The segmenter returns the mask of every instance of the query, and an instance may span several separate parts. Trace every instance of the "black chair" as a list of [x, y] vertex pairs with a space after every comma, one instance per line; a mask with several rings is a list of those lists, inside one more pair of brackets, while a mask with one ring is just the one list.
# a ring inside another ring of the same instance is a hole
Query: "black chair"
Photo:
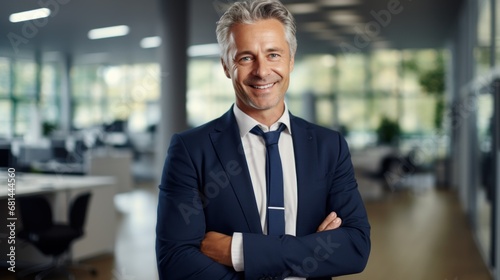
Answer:
[[[22, 272], [21, 275], [28, 275], [39, 271], [34, 280], [38, 280], [54, 273], [65, 274], [69, 279], [74, 278], [68, 269], [71, 263], [70, 254], [71, 244], [84, 235], [84, 227], [87, 210], [91, 195], [90, 193], [83, 193], [75, 198], [72, 203], [69, 210], [69, 222], [64, 224], [54, 222], [53, 220], [51, 207], [47, 199], [42, 196], [36, 196], [18, 197], [23, 228], [18, 234], [18, 237], [32, 244], [45, 255], [51, 256], [53, 260], [49, 265], [45, 265], [43, 268], [35, 267]], [[97, 271], [94, 269], [88, 268], [89, 273], [96, 277]]]

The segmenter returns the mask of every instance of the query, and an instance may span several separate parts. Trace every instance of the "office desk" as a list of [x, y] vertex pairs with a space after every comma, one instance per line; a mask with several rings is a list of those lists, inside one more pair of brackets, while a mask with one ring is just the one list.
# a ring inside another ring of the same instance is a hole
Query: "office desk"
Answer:
[[[70, 175], [48, 174], [15, 173], [16, 185], [15, 195], [17, 196], [59, 192], [83, 190], [114, 185], [115, 179], [110, 176], [86, 176]], [[7, 185], [7, 178], [6, 173], [0, 175], [0, 182], [4, 182], [4, 187], [0, 186], [0, 199], [6, 199], [8, 194]]]
[[[110, 253], [114, 251], [117, 215], [114, 205], [114, 196], [116, 192], [115, 178], [108, 176], [86, 176], [47, 174], [16, 174], [16, 180], [15, 197], [30, 195], [43, 195], [47, 197], [52, 205], [54, 220], [67, 222], [70, 201], [80, 193], [90, 191], [92, 195], [88, 210], [84, 237], [74, 243], [72, 249], [73, 258], [77, 260], [86, 258], [105, 253]], [[45, 257], [29, 244], [21, 244], [21, 240], [16, 240], [16, 249], [20, 258], [26, 263], [43, 260]], [[8, 196], [6, 171], [0, 175], [0, 225], [7, 223], [7, 200]], [[5, 246], [8, 242], [3, 242], [8, 233], [5, 226], [0, 226], [0, 252], [6, 252]], [[18, 232], [21, 228], [22, 216], [15, 225]], [[0, 261], [6, 258], [5, 254], [0, 254]], [[16, 209], [16, 214], [19, 214], [19, 209]]]

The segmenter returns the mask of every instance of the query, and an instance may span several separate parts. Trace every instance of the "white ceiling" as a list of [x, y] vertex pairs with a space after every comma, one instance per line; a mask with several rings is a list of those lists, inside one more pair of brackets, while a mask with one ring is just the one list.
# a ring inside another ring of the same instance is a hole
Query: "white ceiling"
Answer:
[[[88, 62], [99, 61], [106, 63], [124, 63], [158, 61], [159, 49], [141, 49], [139, 43], [142, 38], [160, 34], [161, 23], [159, 1], [171, 1], [167, 0], [50, 0], [29, 1], [3, 0], [0, 6], [0, 55], [21, 56], [32, 54], [35, 48], [44, 52], [61, 52], [75, 57], [75, 59]], [[403, 48], [426, 48], [443, 47], [452, 33], [456, 15], [463, 0], [319, 0], [309, 1], [287, 0], [283, 2], [293, 10], [297, 9], [295, 15], [298, 27], [299, 54], [322, 52], [334, 53], [343, 49], [365, 51], [380, 47]], [[215, 24], [224, 6], [234, 0], [190, 0], [190, 45], [215, 43]], [[48, 19], [32, 22], [10, 23], [7, 18], [12, 13], [41, 7], [38, 3], [51, 3], [52, 14]], [[89, 29], [122, 24], [130, 26], [129, 36], [95, 40], [86, 39]], [[310, 13], [298, 13], [307, 9]], [[375, 14], [380, 16], [378, 22]]]

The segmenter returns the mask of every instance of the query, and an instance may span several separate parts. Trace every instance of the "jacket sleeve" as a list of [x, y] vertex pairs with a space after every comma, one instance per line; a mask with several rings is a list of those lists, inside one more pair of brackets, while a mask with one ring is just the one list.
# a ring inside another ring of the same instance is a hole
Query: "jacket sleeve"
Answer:
[[198, 192], [198, 181], [193, 163], [180, 136], [175, 134], [170, 145], [159, 188], [159, 195], [156, 230], [156, 251], [159, 279], [240, 279], [239, 274], [230, 268], [215, 262], [200, 252], [200, 245], [205, 233], [205, 218], [203, 210], [203, 205]]
[[358, 190], [346, 141], [339, 135], [339, 147], [335, 164], [329, 167], [331, 171], [327, 174], [328, 188], [327, 211], [335, 211], [342, 219], [342, 225], [338, 229], [314, 233], [299, 237], [288, 235], [275, 237], [248, 233], [243, 233], [243, 241], [246, 279], [258, 279], [262, 277], [276, 277], [280, 279], [287, 276], [296, 276], [312, 278], [317, 277], [330, 277], [361, 272], [366, 266], [370, 250], [370, 229], [365, 208]]

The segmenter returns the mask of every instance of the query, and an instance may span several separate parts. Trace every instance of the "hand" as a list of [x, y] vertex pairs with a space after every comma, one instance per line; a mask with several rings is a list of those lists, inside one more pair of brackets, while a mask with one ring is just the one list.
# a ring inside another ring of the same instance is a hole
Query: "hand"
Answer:
[[334, 212], [331, 212], [320, 225], [317, 230], [317, 232], [323, 232], [321, 231], [331, 230], [339, 228], [342, 222], [341, 218], [337, 216], [338, 215]]
[[227, 266], [232, 267], [231, 248], [232, 237], [218, 232], [211, 231], [206, 233], [205, 237], [202, 241], [200, 251], [204, 254], [213, 260], [219, 263]]

